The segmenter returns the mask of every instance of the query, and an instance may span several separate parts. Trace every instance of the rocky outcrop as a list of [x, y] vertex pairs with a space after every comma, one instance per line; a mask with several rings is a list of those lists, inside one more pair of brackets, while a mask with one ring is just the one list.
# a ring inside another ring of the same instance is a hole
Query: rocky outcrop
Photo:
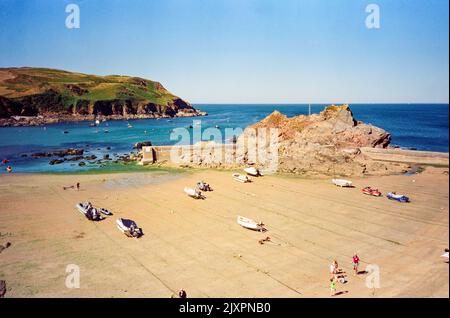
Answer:
[[[252, 165], [275, 172], [281, 172], [305, 175], [351, 176], [374, 175], [383, 175], [404, 172], [408, 169], [408, 165], [392, 162], [375, 161], [361, 151], [360, 147], [385, 148], [390, 144], [391, 135], [383, 129], [356, 121], [348, 105], [336, 106], [332, 105], [325, 108], [321, 113], [308, 116], [302, 115], [289, 118], [277, 111], [274, 112], [261, 121], [245, 129], [244, 133], [238, 138], [235, 144], [224, 145], [205, 142], [186, 147], [180, 146], [178, 166], [193, 166], [235, 168]], [[163, 147], [154, 147], [156, 152], [155, 157], [159, 162], [163, 157], [167, 163], [174, 160], [169, 154], [174, 149], [167, 149]]]
[[[348, 176], [374, 174], [388, 174], [406, 171], [408, 165], [375, 161], [365, 155], [360, 151], [360, 147], [386, 148], [390, 143], [391, 135], [382, 128], [356, 121], [348, 105], [337, 106], [332, 105], [325, 108], [321, 113], [308, 116], [302, 115], [289, 118], [278, 112], [273, 113], [260, 122], [248, 128], [240, 138], [242, 143], [248, 144], [261, 132], [261, 128], [266, 128], [265, 145], [259, 145], [268, 149], [270, 141], [269, 128], [277, 129], [277, 139], [278, 158], [277, 171], [299, 174], [316, 174]], [[247, 153], [243, 154], [242, 163], [248, 162]], [[256, 130], [256, 136], [252, 133]]]

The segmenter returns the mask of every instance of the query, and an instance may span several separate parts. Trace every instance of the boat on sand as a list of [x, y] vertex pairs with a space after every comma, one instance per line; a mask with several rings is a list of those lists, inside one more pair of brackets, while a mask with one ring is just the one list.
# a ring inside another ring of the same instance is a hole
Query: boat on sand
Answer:
[[209, 184], [203, 181], [199, 181], [201, 182], [197, 182], [197, 188], [201, 191], [212, 191], [212, 189]]
[[397, 194], [394, 192], [389, 192], [386, 196], [387, 198], [391, 200], [395, 200], [399, 202], [404, 203], [410, 202], [410, 199], [406, 196], [401, 194]]
[[341, 179], [332, 179], [332, 181], [336, 186], [343, 187], [352, 187], [352, 181]]
[[249, 229], [257, 231], [261, 231], [261, 232], [265, 230], [263, 226], [263, 223], [261, 222], [258, 223], [248, 218], [241, 216], [237, 216], [237, 223], [243, 227]]
[[116, 224], [118, 229], [127, 236], [130, 237], [138, 238], [142, 236], [143, 234], [142, 229], [138, 227], [136, 223], [132, 220], [128, 219], [120, 218], [116, 220]]
[[202, 199], [204, 198], [200, 191], [198, 191], [194, 189], [187, 187], [185, 187], [184, 190], [185, 193], [189, 196], [196, 199]]
[[361, 190], [363, 194], [374, 196], [378, 197], [382, 195], [382, 193], [377, 189], [372, 188], [369, 186], [367, 187], [366, 187]]
[[104, 219], [104, 218], [96, 208], [92, 206], [93, 205], [89, 202], [82, 202], [84, 203], [79, 203], [75, 206], [81, 214], [82, 213], [88, 220], [95, 221], [99, 221]]
[[249, 175], [258, 177], [256, 176], [262, 176], [262, 174], [260, 170], [254, 167], [248, 167], [243, 170]]
[[232, 176], [236, 181], [244, 183], [251, 182], [251, 180], [248, 176], [244, 175], [241, 175], [237, 173], [233, 173], [235, 174], [232, 174]]

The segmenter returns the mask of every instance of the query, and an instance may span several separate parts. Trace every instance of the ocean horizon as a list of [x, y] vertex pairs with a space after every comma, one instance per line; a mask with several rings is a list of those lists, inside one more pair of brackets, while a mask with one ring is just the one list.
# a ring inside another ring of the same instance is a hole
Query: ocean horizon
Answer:
[[[87, 121], [62, 123], [36, 127], [0, 127], [0, 158], [9, 160], [15, 172], [71, 172], [101, 169], [100, 164], [90, 163], [80, 168], [76, 162], [66, 162], [56, 165], [49, 165], [49, 158], [34, 159], [30, 157], [32, 153], [64, 148], [82, 148], [87, 150], [87, 154], [96, 156], [100, 159], [107, 153], [114, 159], [123, 154], [131, 152], [134, 144], [141, 141], [150, 141], [155, 145], [175, 145], [179, 140], [169, 138], [173, 129], [189, 127], [195, 121], [200, 120], [202, 132], [208, 128], [218, 127], [225, 137], [225, 128], [242, 129], [261, 120], [276, 110], [290, 117], [298, 115], [307, 115], [309, 111], [309, 104], [192, 104], [196, 108], [208, 112], [208, 116], [152, 119], [121, 120], [104, 122], [98, 127], [89, 127]], [[389, 103], [371, 104], [349, 104], [356, 120], [383, 128], [392, 135], [392, 145], [407, 149], [426, 151], [449, 152], [448, 141], [448, 116], [449, 104], [401, 104]], [[311, 104], [311, 113], [320, 113], [328, 104]], [[133, 127], [128, 129], [128, 123]]]

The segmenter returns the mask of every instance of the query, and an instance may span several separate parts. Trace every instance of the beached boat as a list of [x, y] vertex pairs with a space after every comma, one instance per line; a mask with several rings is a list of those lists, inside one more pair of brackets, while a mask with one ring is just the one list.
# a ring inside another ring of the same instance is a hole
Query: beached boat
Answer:
[[191, 188], [187, 187], [185, 187], [184, 190], [185, 193], [189, 196], [196, 199], [200, 199], [203, 198], [201, 192]]
[[441, 256], [445, 258], [449, 258], [449, 252], [445, 252], [445, 253], [441, 255]]
[[212, 191], [212, 189], [209, 184], [203, 181], [199, 181], [201, 182], [197, 182], [197, 188], [202, 191]]
[[241, 175], [237, 173], [233, 173], [235, 174], [232, 174], [232, 176], [236, 181], [244, 183], [251, 182], [251, 180], [248, 176], [244, 175]]
[[243, 170], [249, 175], [254, 176], [262, 176], [262, 173], [259, 171], [260, 170], [254, 167], [248, 167]]
[[351, 187], [352, 185], [352, 181], [341, 179], [332, 179], [332, 181], [336, 186], [345, 187]]
[[116, 220], [116, 222], [117, 228], [128, 237], [133, 237], [138, 238], [142, 236], [143, 234], [142, 229], [138, 227], [136, 223], [133, 220], [120, 218]]
[[378, 189], [374, 189], [370, 187], [366, 187], [361, 190], [363, 194], [374, 196], [378, 197], [382, 195], [382, 194]]
[[402, 203], [406, 203], [410, 201], [410, 200], [407, 196], [399, 194], [397, 194], [394, 192], [389, 192], [386, 197], [391, 200], [395, 200], [400, 202]]
[[88, 219], [92, 221], [99, 221], [103, 219], [104, 219], [96, 208], [95, 208], [88, 202], [83, 202], [85, 203], [80, 203], [76, 204], [76, 207], [80, 213], [81, 213]]
[[262, 222], [258, 223], [248, 218], [240, 216], [237, 216], [237, 223], [243, 227], [246, 228], [253, 230], [259, 231], [263, 231], [264, 230]]

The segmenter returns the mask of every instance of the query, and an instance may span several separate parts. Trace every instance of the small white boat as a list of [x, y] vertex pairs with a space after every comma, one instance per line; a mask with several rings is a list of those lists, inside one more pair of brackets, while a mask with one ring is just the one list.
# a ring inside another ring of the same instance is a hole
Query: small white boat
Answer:
[[248, 218], [240, 216], [237, 216], [237, 223], [243, 227], [249, 229], [258, 231], [262, 231], [264, 230], [262, 222], [258, 223]]
[[136, 223], [133, 220], [120, 218], [116, 220], [116, 222], [117, 228], [128, 237], [133, 237], [138, 238], [142, 236], [143, 234], [142, 229], [138, 227]]
[[262, 176], [261, 172], [256, 168], [254, 167], [248, 167], [243, 170], [249, 175], [254, 176]]
[[248, 176], [244, 175], [241, 175], [237, 173], [233, 173], [235, 174], [232, 174], [232, 176], [236, 181], [244, 183], [251, 182], [251, 180]]
[[189, 196], [193, 198], [198, 199], [203, 198], [203, 197], [200, 191], [195, 191], [197, 190], [187, 187], [185, 187], [184, 190], [185, 193]]
[[332, 179], [332, 181], [336, 186], [345, 187], [351, 187], [352, 185], [352, 181], [341, 179]]
[[99, 221], [104, 219], [96, 208], [95, 208], [88, 202], [83, 202], [85, 203], [80, 203], [76, 204], [76, 207], [80, 213], [81, 213], [88, 219], [92, 221]]

